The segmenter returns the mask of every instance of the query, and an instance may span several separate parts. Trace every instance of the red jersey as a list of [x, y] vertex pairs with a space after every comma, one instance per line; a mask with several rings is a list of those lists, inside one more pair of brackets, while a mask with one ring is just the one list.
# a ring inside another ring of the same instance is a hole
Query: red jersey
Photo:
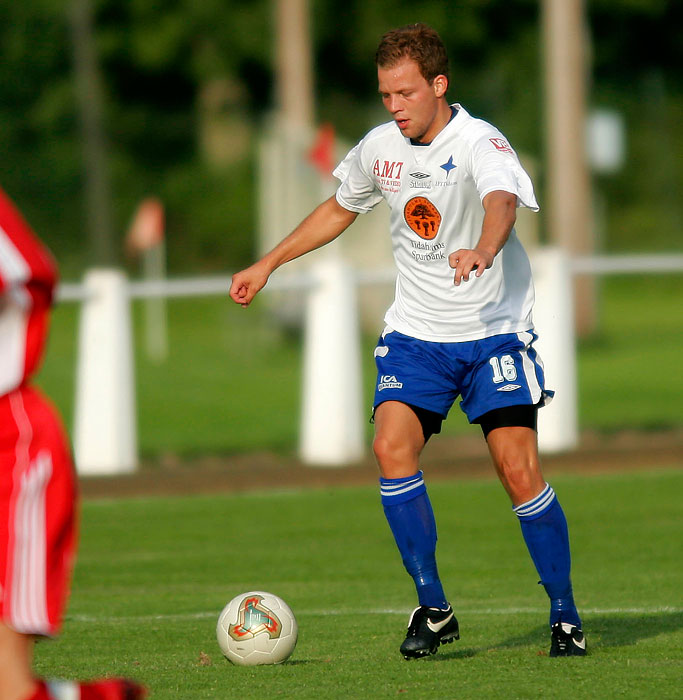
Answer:
[[49, 313], [57, 277], [54, 261], [5, 194], [0, 189], [0, 621], [19, 632], [27, 634], [52, 635], [58, 631], [67, 596], [74, 555], [76, 532], [76, 486], [68, 440], [56, 411], [40, 392], [29, 385], [29, 380], [39, 365], [47, 334]]
[[40, 242], [4, 192], [0, 188], [0, 397], [25, 383], [38, 367], [46, 339], [48, 327], [48, 314], [57, 280], [56, 266], [49, 252]]

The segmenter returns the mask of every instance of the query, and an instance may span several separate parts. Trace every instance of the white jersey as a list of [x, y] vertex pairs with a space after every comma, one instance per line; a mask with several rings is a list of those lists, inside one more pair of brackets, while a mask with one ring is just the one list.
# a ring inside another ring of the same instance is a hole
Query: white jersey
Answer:
[[429, 145], [412, 145], [393, 121], [376, 127], [350, 151], [333, 173], [341, 182], [335, 197], [340, 205], [353, 212], [366, 213], [385, 198], [391, 210], [390, 221], [393, 254], [398, 270], [394, 302], [385, 314], [385, 323], [398, 332], [426, 341], [455, 342], [474, 340], [499, 334], [524, 331], [532, 328], [531, 313], [534, 297], [529, 260], [514, 230], [491, 266], [479, 279], [472, 274], [468, 282], [454, 286], [454, 270], [449, 266], [448, 255], [457, 250], [474, 248], [480, 239], [484, 212], [481, 200], [491, 191], [504, 190], [517, 196], [518, 205], [538, 210], [531, 180], [503, 135], [489, 123], [472, 117], [457, 103], [457, 113]]

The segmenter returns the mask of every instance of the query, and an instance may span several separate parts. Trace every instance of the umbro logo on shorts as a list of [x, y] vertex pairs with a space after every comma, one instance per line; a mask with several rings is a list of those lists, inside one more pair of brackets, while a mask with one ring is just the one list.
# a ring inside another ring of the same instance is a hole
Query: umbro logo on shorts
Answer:
[[501, 387], [497, 389], [497, 391], [504, 392], [509, 392], [514, 391], [521, 388], [521, 386], [516, 384], [508, 384], [506, 385]]
[[380, 381], [378, 385], [378, 391], [381, 391], [385, 389], [403, 389], [403, 383], [398, 381], [395, 375], [383, 375], [380, 377]]

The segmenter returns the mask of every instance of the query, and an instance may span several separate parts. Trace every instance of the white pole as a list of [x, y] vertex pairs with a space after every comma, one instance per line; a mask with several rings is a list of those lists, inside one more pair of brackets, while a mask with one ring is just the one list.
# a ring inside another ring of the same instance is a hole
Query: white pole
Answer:
[[308, 127], [313, 124], [314, 100], [313, 94], [312, 55], [310, 29], [310, 13], [308, 0], [278, 0], [275, 4], [276, 16], [276, 35], [275, 39], [277, 100], [279, 109], [287, 123]]
[[[165, 296], [148, 297], [144, 302], [145, 334], [145, 346], [148, 358], [155, 362], [164, 362], [168, 355], [167, 305]], [[152, 282], [159, 282], [166, 279], [166, 255], [165, 242], [163, 237], [157, 244], [145, 250], [142, 255], [143, 261], [143, 276], [145, 281]]]
[[87, 272], [84, 281], [88, 297], [83, 304], [80, 318], [74, 434], [74, 447], [77, 470], [82, 475], [120, 474], [134, 471], [137, 466], [137, 447], [131, 322], [127, 282], [124, 273], [114, 269], [98, 269]]
[[329, 256], [316, 261], [311, 270], [316, 284], [309, 293], [306, 312], [300, 456], [304, 462], [317, 466], [340, 466], [361, 460], [364, 451], [361, 382], [360, 341], [355, 279], [352, 268], [335, 256]]
[[531, 257], [536, 294], [534, 309], [534, 325], [539, 338], [536, 344], [540, 356], [543, 362], [547, 388], [556, 391], [555, 396], [550, 404], [539, 411], [538, 424], [539, 451], [549, 453], [571, 450], [578, 445], [577, 379], [571, 265], [570, 257], [561, 248], [538, 248]]
[[[545, 63], [546, 158], [548, 214], [547, 224], [552, 243], [575, 255], [590, 255], [595, 249], [590, 175], [586, 150], [586, 116], [588, 63], [587, 59], [588, 37], [586, 18], [586, 0], [542, 0], [542, 22]], [[577, 331], [584, 335], [594, 330], [596, 323], [596, 280], [592, 276], [573, 280]]]

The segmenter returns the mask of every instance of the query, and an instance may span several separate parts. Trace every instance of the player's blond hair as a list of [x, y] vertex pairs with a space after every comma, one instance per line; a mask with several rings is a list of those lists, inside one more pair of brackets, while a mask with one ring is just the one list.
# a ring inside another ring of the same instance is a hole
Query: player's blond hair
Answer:
[[423, 77], [431, 84], [436, 76], [445, 75], [449, 79], [449, 70], [447, 52], [442, 40], [436, 31], [424, 23], [417, 23], [404, 26], [391, 30], [383, 35], [375, 55], [375, 64], [381, 68], [390, 68], [405, 58], [415, 61]]

